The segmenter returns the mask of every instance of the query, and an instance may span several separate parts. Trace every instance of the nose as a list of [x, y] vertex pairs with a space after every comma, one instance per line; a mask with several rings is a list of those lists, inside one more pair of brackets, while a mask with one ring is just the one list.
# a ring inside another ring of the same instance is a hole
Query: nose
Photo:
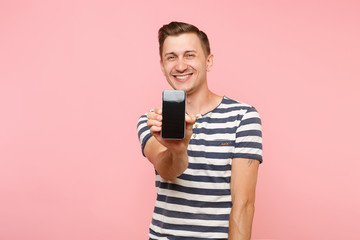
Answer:
[[176, 65], [176, 71], [180, 72], [184, 72], [187, 68], [188, 67], [187, 65], [182, 58], [179, 58]]

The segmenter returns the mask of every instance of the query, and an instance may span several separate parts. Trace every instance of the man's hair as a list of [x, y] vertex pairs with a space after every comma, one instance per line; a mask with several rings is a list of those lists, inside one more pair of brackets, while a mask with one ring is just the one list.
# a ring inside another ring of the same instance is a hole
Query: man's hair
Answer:
[[163, 46], [165, 39], [169, 36], [176, 36], [185, 33], [195, 33], [199, 38], [201, 42], [202, 47], [206, 56], [207, 56], [211, 53], [210, 48], [210, 44], [207, 36], [204, 32], [200, 30], [195, 26], [187, 23], [181, 22], [174, 22], [174, 21], [170, 23], [161, 27], [158, 32], [159, 48], [160, 57], [162, 58], [162, 54]]

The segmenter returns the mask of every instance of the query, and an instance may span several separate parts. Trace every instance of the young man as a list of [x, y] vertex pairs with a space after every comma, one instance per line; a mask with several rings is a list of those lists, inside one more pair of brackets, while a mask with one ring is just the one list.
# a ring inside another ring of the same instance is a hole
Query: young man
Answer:
[[215, 239], [250, 240], [254, 212], [255, 191], [259, 164], [262, 162], [262, 139], [260, 118], [255, 108], [249, 105], [217, 95], [209, 90], [207, 83], [207, 72], [211, 70], [214, 57], [211, 53], [208, 39], [206, 34], [193, 25], [179, 22], [172, 22], [160, 28], [159, 33], [160, 67], [171, 87], [177, 90], [183, 90], [187, 93], [186, 112], [186, 131], [184, 140], [166, 140], [160, 137], [162, 121], [162, 110], [158, 107], [141, 117], [138, 122], [138, 134], [141, 144], [143, 153], [154, 166], [156, 173], [156, 179], [157, 197], [149, 235], [150, 239], [182, 239], [186, 240], [205, 239]]

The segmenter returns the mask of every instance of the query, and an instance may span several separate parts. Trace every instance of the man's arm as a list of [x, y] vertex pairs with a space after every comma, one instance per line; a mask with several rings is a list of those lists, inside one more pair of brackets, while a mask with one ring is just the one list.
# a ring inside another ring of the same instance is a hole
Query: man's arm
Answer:
[[162, 110], [159, 108], [155, 108], [154, 112], [149, 112], [147, 116], [148, 120], [147, 124], [150, 129], [152, 135], [147, 142], [144, 149], [144, 154], [153, 165], [156, 170], [162, 178], [172, 181], [174, 180], [185, 171], [188, 165], [188, 160], [187, 149], [192, 133], [192, 127], [195, 121], [195, 117], [189, 115], [185, 117], [186, 123], [185, 138], [181, 140], [166, 140], [161, 137], [162, 114]]
[[188, 160], [187, 151], [181, 151], [177, 153], [169, 150], [161, 144], [152, 136], [145, 145], [144, 152], [145, 155], [148, 159], [154, 166], [154, 167], [161, 177], [165, 179], [170, 181], [174, 181], [176, 177], [182, 174], [186, 169], [188, 165]]
[[257, 160], [241, 158], [234, 158], [232, 162], [231, 179], [231, 193], [233, 206], [232, 207], [229, 220], [229, 235], [228, 240], [250, 240], [251, 236], [253, 218], [255, 209], [254, 205], [255, 201], [255, 193], [257, 180], [259, 161]]

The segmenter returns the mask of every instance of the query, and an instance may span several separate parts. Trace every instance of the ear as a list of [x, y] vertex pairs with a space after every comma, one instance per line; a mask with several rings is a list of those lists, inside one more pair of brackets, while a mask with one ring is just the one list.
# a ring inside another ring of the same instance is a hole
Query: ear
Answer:
[[160, 60], [160, 66], [161, 70], [165, 76], [165, 72], [163, 62], [161, 58]]
[[212, 68], [214, 61], [214, 56], [213, 54], [209, 54], [206, 61], [206, 69], [208, 73]]

